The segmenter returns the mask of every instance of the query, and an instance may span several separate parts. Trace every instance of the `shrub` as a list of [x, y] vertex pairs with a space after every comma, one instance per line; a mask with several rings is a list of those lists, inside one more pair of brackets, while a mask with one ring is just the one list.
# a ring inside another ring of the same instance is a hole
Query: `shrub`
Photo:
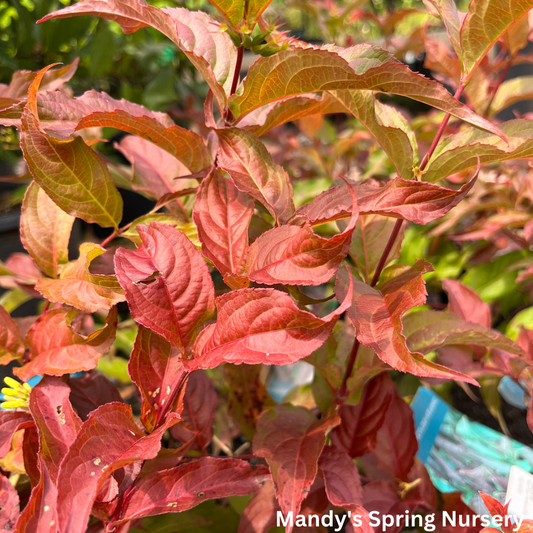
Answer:
[[[89, 14], [117, 22], [126, 34], [150, 25], [171, 40], [187, 57], [209, 88], [201, 120], [194, 104], [183, 110], [178, 126], [165, 114], [92, 90], [74, 98], [61, 88], [75, 73], [76, 63], [38, 72], [20, 71], [0, 92], [0, 123], [20, 129], [20, 144], [31, 179], [22, 204], [20, 235], [28, 254], [15, 254], [2, 267], [1, 285], [8, 288], [0, 313], [0, 363], [18, 363], [6, 384], [0, 427], [3, 469], [1, 514], [5, 529], [28, 532], [210, 531], [269, 532], [281, 510], [284, 517], [346, 512], [362, 521], [346, 527], [369, 532], [369, 511], [434, 513], [465, 508], [458, 498], [439, 498], [423, 464], [416, 458], [417, 442], [411, 410], [405, 400], [421, 382], [447, 393], [445, 383], [479, 386], [493, 414], [502, 419], [496, 388], [502, 376], [509, 376], [531, 393], [531, 310], [532, 174], [527, 159], [533, 155], [533, 123], [527, 115], [504, 123], [495, 118], [501, 110], [531, 97], [531, 77], [505, 80], [511, 66], [531, 61], [522, 51], [529, 39], [528, 11], [533, 1], [472, 0], [464, 19], [451, 0], [426, 0], [429, 13], [414, 9], [378, 12], [343, 3], [307, 3], [318, 28], [346, 46], [307, 44], [265, 21], [269, 0], [212, 1], [224, 22], [184, 8], [157, 8], [138, 0], [82, 0], [39, 21]], [[270, 368], [305, 360], [316, 368], [312, 386], [295, 389], [286, 402], [277, 404], [268, 394], [264, 377]], [[111, 230], [103, 242], [82, 242], [77, 259], [69, 261], [69, 237], [76, 218]], [[132, 189], [156, 202], [150, 212], [128, 223], [122, 223], [123, 199], [116, 187]], [[131, 165], [97, 149], [108, 128], [128, 133], [114, 144]], [[41, 315], [15, 319], [8, 313], [29, 298], [43, 298]], [[415, 72], [397, 58], [415, 58], [422, 52], [435, 81]], [[383, 36], [386, 49], [358, 43], [355, 28]], [[258, 56], [241, 83], [240, 72], [245, 49]], [[441, 19], [450, 43], [434, 38]], [[491, 510], [500, 508], [485, 496]]]

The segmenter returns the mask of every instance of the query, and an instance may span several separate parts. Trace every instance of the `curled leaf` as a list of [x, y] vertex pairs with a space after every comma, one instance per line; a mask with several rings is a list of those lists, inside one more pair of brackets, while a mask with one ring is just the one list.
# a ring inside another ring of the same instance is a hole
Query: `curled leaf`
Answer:
[[217, 162], [220, 168], [228, 172], [238, 189], [249, 194], [264, 205], [277, 222], [283, 223], [294, 213], [293, 192], [288, 175], [282, 167], [275, 163], [265, 146], [252, 134], [236, 128], [228, 128], [221, 130], [216, 130], [220, 143]]
[[[371, 182], [353, 186], [355, 190], [360, 214], [368, 214], [372, 213], [401, 218], [423, 225], [441, 217], [463, 200], [475, 183], [476, 176], [456, 191], [439, 186], [434, 184], [398, 178], [386, 182], [384, 186]], [[352, 203], [350, 191], [345, 185], [329, 189], [298, 209], [289, 222], [295, 224], [307, 218], [313, 225], [317, 225], [351, 216], [351, 209]]]
[[95, 312], [99, 310], [108, 310], [116, 304], [125, 300], [124, 292], [114, 275], [101, 275], [91, 274], [89, 269], [92, 261], [99, 256], [105, 253], [105, 249], [93, 243], [83, 243], [80, 247], [80, 254], [78, 259], [67, 264], [61, 270], [60, 279], [41, 278], [36, 285], [36, 289], [46, 298], [51, 301], [67, 304], [87, 312]]
[[110, 349], [115, 337], [117, 322], [117, 310], [114, 306], [108, 314], [105, 326], [86, 337], [75, 332], [71, 325], [78, 312], [62, 308], [50, 310], [40, 316], [28, 332], [26, 339], [31, 354], [30, 361], [21, 367], [14, 369], [15, 375], [25, 381], [35, 375], [42, 375], [46, 374], [58, 376], [84, 370], [90, 370], [96, 367], [98, 360]]
[[[431, 265], [423, 260], [418, 260], [413, 267], [404, 267], [401, 272], [380, 286], [378, 290], [356, 279], [351, 279], [354, 287], [352, 305], [348, 310], [348, 315], [356, 330], [356, 337], [362, 344], [374, 350], [379, 358], [395, 369], [422, 377], [436, 377], [460, 380], [476, 384], [478, 383], [470, 377], [427, 360], [419, 353], [409, 350], [403, 333], [402, 316], [407, 310], [425, 303], [427, 294], [422, 276], [425, 272], [432, 270]], [[351, 274], [341, 270], [338, 276], [335, 290], [338, 298], [342, 298], [346, 292], [344, 287], [348, 285]]]

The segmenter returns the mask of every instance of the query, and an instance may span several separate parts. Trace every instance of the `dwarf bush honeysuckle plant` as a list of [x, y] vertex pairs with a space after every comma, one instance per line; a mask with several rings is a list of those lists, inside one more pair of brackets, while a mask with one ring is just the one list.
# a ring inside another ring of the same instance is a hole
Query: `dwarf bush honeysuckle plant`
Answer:
[[[140, 0], [82, 0], [41, 20], [89, 15], [113, 21], [129, 34], [149, 25], [167, 36], [188, 58], [209, 88], [200, 122], [197, 106], [184, 109], [180, 116], [188, 128], [175, 124], [169, 115], [95, 91], [73, 97], [62, 87], [75, 73], [77, 63], [15, 73], [11, 84], [0, 88], [0, 124], [20, 130], [20, 145], [30, 180], [22, 206], [20, 236], [27, 254], [13, 254], [2, 267], [0, 283], [9, 290], [0, 309], [0, 363], [16, 362], [0, 416], [1, 526], [17, 532], [233, 531], [266, 533], [276, 526], [278, 512], [291, 518], [285, 531], [303, 530], [296, 516], [328, 513], [362, 515], [362, 524], [348, 523], [347, 530], [372, 531], [367, 513], [469, 511], [458, 497], [440, 498], [418, 458], [413, 416], [397, 385], [406, 372], [427, 386], [454, 380], [464, 387], [481, 385], [489, 402], [501, 376], [509, 376], [531, 393], [532, 332], [522, 320], [512, 336], [490, 327], [527, 307], [531, 294], [532, 190], [533, 122], [527, 115], [504, 123], [494, 118], [499, 111], [533, 95], [531, 77], [505, 80], [511, 65], [532, 62], [522, 50], [528, 44], [531, 1], [472, 0], [466, 14], [458, 12], [452, 0], [425, 0], [427, 11], [411, 10], [383, 13], [326, 2], [311, 2], [320, 28], [350, 28], [332, 44], [315, 46], [294, 38], [266, 19], [267, 0], [212, 0], [219, 18], [181, 8], [159, 8]], [[303, 360], [315, 366], [314, 381], [278, 405], [267, 391], [266, 377], [273, 367]], [[82, 242], [77, 259], [69, 260], [68, 246], [75, 218], [110, 230], [104, 242]], [[151, 212], [127, 224], [122, 222], [123, 202], [118, 188], [132, 190], [156, 202]], [[107, 379], [104, 362], [119, 351], [128, 356], [126, 386]], [[124, 132], [114, 146], [131, 165], [99, 152], [105, 127]], [[353, 30], [362, 20], [384, 35], [386, 49], [359, 41]], [[423, 49], [435, 81], [415, 72], [399, 59]], [[41, 315], [14, 319], [8, 313], [28, 298], [44, 298]], [[486, 288], [497, 270], [497, 287], [520, 287], [505, 309]], [[414, 11], [418, 22], [410, 34], [396, 35], [397, 25]], [[415, 121], [401, 105], [410, 100], [427, 104]], [[239, 78], [245, 50], [257, 56], [243, 80]], [[448, 295], [438, 306], [426, 304], [428, 292]], [[468, 283], [463, 273], [468, 265], [479, 270]], [[448, 41], [434, 37], [444, 23]], [[43, 375], [33, 387], [26, 382]]]

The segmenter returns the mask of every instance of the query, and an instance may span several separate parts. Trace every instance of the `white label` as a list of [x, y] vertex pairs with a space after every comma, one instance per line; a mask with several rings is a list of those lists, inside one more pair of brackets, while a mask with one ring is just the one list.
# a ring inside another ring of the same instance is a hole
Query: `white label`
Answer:
[[512, 466], [510, 473], [505, 502], [510, 502], [508, 514], [517, 516], [520, 519], [533, 519], [533, 474], [529, 473], [517, 466]]

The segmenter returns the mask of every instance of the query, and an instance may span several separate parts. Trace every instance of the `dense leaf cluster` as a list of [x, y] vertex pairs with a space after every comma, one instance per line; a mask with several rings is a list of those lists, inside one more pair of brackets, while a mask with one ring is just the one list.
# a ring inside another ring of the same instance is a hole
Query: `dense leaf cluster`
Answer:
[[[413, 9], [382, 15], [354, 7], [341, 16], [378, 25], [390, 50], [365, 43], [315, 46], [293, 38], [265, 19], [268, 0], [212, 0], [224, 23], [202, 12], [152, 6], [141, 0], [82, 0], [41, 20], [93, 15], [118, 23], [126, 35], [147, 26], [157, 29], [182, 51], [209, 88], [201, 120], [195, 107], [183, 111], [191, 129], [175, 124], [169, 115], [92, 90], [73, 98], [64, 86], [74, 75], [78, 64], [17, 72], [9, 84], [0, 86], [0, 125], [17, 128], [30, 181], [22, 207], [20, 235], [27, 254], [14, 254], [0, 269], [0, 284], [8, 290], [0, 307], [0, 364], [18, 363], [13, 372], [24, 384], [9, 379], [0, 419], [0, 525], [18, 532], [218, 531], [270, 532], [279, 510], [286, 516], [347, 512], [364, 517], [363, 524], [347, 528], [369, 533], [368, 512], [472, 513], [456, 494], [439, 496], [419, 459], [412, 412], [398, 386], [406, 373], [428, 386], [454, 380], [466, 387], [479, 385], [494, 414], [500, 414], [494, 389], [503, 375], [521, 383], [527, 396], [533, 391], [531, 307], [514, 317], [505, 333], [492, 327], [531, 302], [532, 173], [527, 161], [533, 154], [533, 123], [529, 115], [502, 123], [496, 113], [531, 96], [531, 78], [505, 80], [510, 65], [532, 62], [522, 51], [531, 37], [528, 15], [533, 1], [472, 0], [466, 14], [458, 12], [452, 0], [424, 0], [430, 15]], [[270, 368], [304, 360], [315, 366], [315, 380], [278, 405], [267, 392], [264, 379]], [[69, 260], [69, 239], [76, 218], [111, 230], [102, 243], [82, 242], [76, 260]], [[121, 188], [129, 188], [155, 201], [154, 210], [124, 225]], [[127, 386], [118, 388], [100, 372], [117, 350], [128, 353]], [[104, 127], [127, 133], [114, 146], [130, 162], [129, 166], [98, 153]], [[433, 80], [415, 72], [397, 58], [424, 48]], [[9, 312], [31, 297], [46, 300], [41, 315], [14, 320]], [[384, 93], [420, 102], [433, 108], [414, 120]], [[395, 25], [414, 11], [425, 19], [405, 41], [395, 36]], [[338, 15], [333, 2], [325, 2], [315, 14], [319, 28]], [[245, 48], [258, 55], [242, 82], [239, 77]], [[433, 37], [440, 20], [444, 23], [450, 45]], [[507, 512], [487, 495], [483, 496], [492, 514]], [[332, 135], [328, 114], [341, 119]], [[33, 389], [27, 382], [36, 376], [45, 376]], [[447, 302], [428, 299], [428, 288]], [[123, 400], [133, 398], [140, 413]]]

